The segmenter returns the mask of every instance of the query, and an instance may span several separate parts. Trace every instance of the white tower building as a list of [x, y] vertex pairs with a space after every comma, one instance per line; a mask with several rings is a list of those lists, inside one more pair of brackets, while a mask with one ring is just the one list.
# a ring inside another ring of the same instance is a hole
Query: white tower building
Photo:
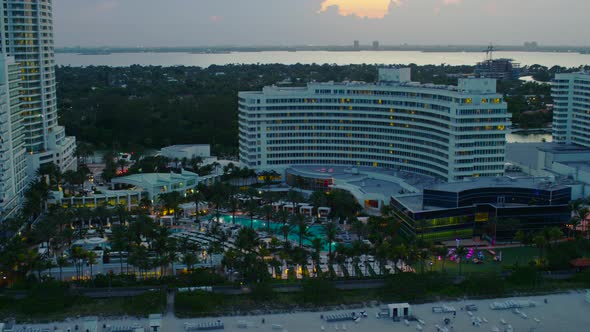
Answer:
[[382, 167], [419, 173], [453, 181], [471, 177], [504, 175], [506, 133], [511, 122], [503, 96], [496, 93], [496, 80], [475, 78], [460, 79], [457, 87], [412, 82], [409, 68], [398, 69], [384, 68], [379, 70], [379, 82], [373, 85], [361, 82], [330, 83], [311, 83], [301, 88], [264, 87], [263, 91], [239, 93], [239, 126], [240, 160], [246, 166], [259, 170], [281, 170], [294, 165], [341, 165]]
[[74, 156], [75, 144], [75, 137], [66, 137], [64, 128], [58, 125], [53, 32], [52, 0], [2, 0], [2, 7], [0, 11], [0, 51], [6, 55], [13, 56], [21, 68], [22, 91], [21, 100], [23, 110], [24, 140], [28, 155], [28, 172], [30, 176], [34, 175], [40, 165], [52, 162], [56, 164], [63, 170], [74, 169], [76, 165]]
[[574, 144], [587, 147], [590, 147], [590, 72], [572, 73], [556, 74], [552, 86], [552, 95], [554, 99], [553, 128], [553, 141], [559, 144]]
[[23, 202], [23, 195], [26, 184], [26, 152], [24, 144], [24, 136], [22, 119], [21, 114], [22, 109], [21, 106], [20, 69], [12, 57], [6, 57], [0, 53], [0, 222], [6, 218], [14, 216]]

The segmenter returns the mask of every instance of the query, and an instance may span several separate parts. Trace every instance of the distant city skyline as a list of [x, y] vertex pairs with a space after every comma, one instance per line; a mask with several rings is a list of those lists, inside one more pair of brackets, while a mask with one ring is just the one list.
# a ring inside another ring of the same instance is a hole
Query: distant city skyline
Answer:
[[340, 0], [165, 0], [54, 0], [55, 36], [57, 47], [74, 46], [112, 46], [153, 47], [234, 45], [238, 46], [287, 45], [350, 45], [357, 39], [365, 46], [378, 39], [382, 45], [454, 45], [485, 44], [520, 45], [528, 41], [536, 41], [542, 45], [560, 45], [583, 46], [590, 45], [590, 36], [584, 33], [590, 26], [585, 16], [590, 9], [590, 1], [566, 0]]

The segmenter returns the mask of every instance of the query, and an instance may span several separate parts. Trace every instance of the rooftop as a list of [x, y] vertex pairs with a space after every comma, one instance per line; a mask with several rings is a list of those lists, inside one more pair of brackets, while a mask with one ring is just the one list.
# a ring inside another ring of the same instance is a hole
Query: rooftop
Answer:
[[428, 189], [455, 192], [459, 192], [472, 189], [491, 187], [514, 188], [522, 188], [546, 190], [554, 190], [566, 188], [564, 185], [554, 182], [554, 179], [529, 177], [522, 178], [502, 177], [484, 177], [480, 178], [476, 178], [460, 182], [445, 183], [434, 185], [426, 189]]
[[173, 145], [165, 147], [163, 148], [172, 149], [179, 149], [191, 147], [207, 147], [211, 145], [209, 144], [181, 144], [177, 145]]
[[549, 152], [557, 154], [562, 153], [569, 153], [567, 154], [576, 153], [590, 153], [590, 148], [575, 145], [571, 145], [551, 143], [545, 143], [538, 147], [538, 149], [545, 152]]
[[[409, 172], [377, 167], [363, 167], [341, 166], [293, 166], [288, 170], [293, 174], [307, 176], [312, 176], [316, 178], [332, 178], [336, 180], [346, 181], [347, 183], [363, 185], [366, 187], [380, 188], [394, 185], [399, 187], [401, 182], [417, 190], [416, 191], [433, 184], [440, 183], [442, 180], [437, 179], [424, 175]], [[381, 189], [376, 191], [382, 191]]]
[[134, 185], [142, 187], [148, 187], [165, 186], [175, 182], [192, 179], [194, 178], [198, 178], [197, 174], [184, 170], [182, 174], [172, 173], [147, 173], [135, 174], [127, 176], [119, 177], [113, 179], [111, 183], [122, 183]]
[[517, 164], [529, 167], [533, 169], [537, 169], [538, 163], [538, 148], [542, 147], [551, 143], [508, 143], [506, 146], [506, 160], [509, 162], [517, 163]]
[[588, 162], [583, 162], [577, 161], [579, 162], [559, 162], [562, 164], [566, 165], [579, 171], [590, 172], [590, 163]]

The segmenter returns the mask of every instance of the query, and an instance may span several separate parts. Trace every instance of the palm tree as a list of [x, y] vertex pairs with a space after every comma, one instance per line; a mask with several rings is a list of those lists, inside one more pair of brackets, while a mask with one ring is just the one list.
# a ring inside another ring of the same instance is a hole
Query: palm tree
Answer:
[[462, 264], [464, 259], [466, 259], [467, 252], [467, 248], [463, 246], [458, 246], [455, 252], [457, 256], [459, 259], [459, 275], [463, 274], [462, 273]]
[[306, 218], [302, 215], [297, 213], [294, 217], [294, 223], [296, 226], [299, 239], [299, 246], [301, 249], [303, 242], [304, 239], [308, 239], [311, 235], [310, 230], [310, 228], [306, 221]]
[[201, 191], [197, 189], [195, 190], [194, 190], [190, 197], [195, 204], [195, 209], [196, 217], [198, 220], [199, 212], [199, 204], [204, 200], [204, 196], [201, 192]]
[[283, 224], [283, 225], [286, 224], [289, 218], [289, 214], [288, 211], [281, 209], [275, 213], [275, 215], [274, 219], [279, 222]]
[[94, 210], [94, 214], [96, 218], [96, 219], [99, 223], [99, 229], [103, 229], [106, 223], [108, 217], [111, 216], [111, 212], [105, 207], [103, 206], [99, 206]]
[[267, 233], [271, 234], [270, 233], [270, 228], [271, 218], [273, 213], [273, 209], [271, 205], [265, 204], [267, 205], [262, 206], [261, 211], [261, 213], [265, 216], [267, 225]]
[[139, 203], [139, 207], [144, 210], [150, 210], [152, 207], [152, 202], [149, 198], [144, 196], [145, 197], [142, 197]]
[[561, 239], [564, 235], [560, 228], [556, 227], [552, 227], [544, 229], [544, 234], [549, 244], [553, 243], [554, 244]]
[[290, 189], [287, 193], [287, 199], [292, 203], [293, 213], [296, 213], [297, 211], [297, 206], [303, 199], [302, 194], [292, 189]]
[[535, 245], [539, 250], [539, 251], [541, 262], [544, 262], [544, 252], [546, 245], [547, 247], [548, 242], [546, 238], [543, 234], [538, 234], [533, 237], [533, 242]]
[[[576, 234], [577, 227], [586, 220], [589, 214], [590, 214], [590, 210], [587, 206], [583, 205], [582, 201], [577, 200], [570, 203], [570, 207], [572, 211], [571, 224], [571, 230]], [[586, 229], [588, 227], [586, 224]]]
[[366, 225], [355, 217], [352, 217], [352, 222], [350, 222], [352, 231], [358, 235], [361, 239], [365, 236], [367, 229]]
[[112, 234], [110, 240], [111, 245], [113, 250], [119, 252], [120, 272], [123, 275], [123, 251], [129, 252], [129, 240], [130, 238], [128, 232], [129, 232], [128, 227], [122, 224], [112, 226]]
[[320, 253], [322, 249], [323, 245], [323, 240], [320, 238], [318, 238], [317, 237], [313, 239], [311, 244], [312, 244], [313, 251], [312, 256], [312, 260], [314, 264], [314, 269], [316, 273], [316, 277], [321, 271], [318, 267], [320, 262]]
[[412, 249], [403, 244], [400, 244], [392, 247], [389, 255], [390, 259], [394, 262], [394, 270], [398, 270], [397, 263], [401, 261], [402, 261], [403, 264], [407, 266], [412, 264], [411, 260], [412, 256]]
[[178, 207], [182, 202], [182, 198], [180, 193], [175, 191], [173, 191], [173, 192], [161, 194], [159, 196], [159, 202], [162, 207], [167, 211], [173, 211], [175, 221], [177, 219], [178, 213]]
[[30, 219], [28, 220], [33, 220], [46, 210], [47, 201], [49, 193], [49, 188], [44, 180], [40, 179], [32, 182], [29, 187], [25, 192], [25, 199], [24, 204], [22, 210], [23, 215]]
[[314, 215], [317, 215], [318, 211], [317, 211], [319, 207], [326, 206], [327, 204], [327, 200], [326, 195], [323, 191], [317, 190], [319, 191], [314, 191], [310, 196], [308, 200], [308, 201], [313, 207], [314, 211]]
[[437, 256], [441, 257], [442, 263], [442, 272], [445, 272], [445, 267], [446, 257], [448, 253], [448, 249], [446, 247], [438, 246], [436, 247], [434, 247], [432, 251], [435, 256]]
[[239, 205], [239, 201], [235, 195], [231, 195], [228, 202], [229, 204], [230, 211], [232, 215], [232, 224], [235, 224], [235, 215], [238, 209]]
[[253, 199], [252, 199], [248, 201], [246, 208], [248, 215], [250, 218], [250, 228], [253, 229], [253, 219], [257, 212], [259, 207], [257, 202]]
[[328, 244], [329, 254], [329, 258], [331, 264], [332, 258], [332, 250], [333, 244], [336, 240], [336, 238], [339, 232], [338, 226], [334, 223], [333, 222], [329, 222], [324, 225], [324, 233], [326, 241]]
[[79, 280], [82, 275], [83, 271], [83, 260], [86, 255], [86, 251], [83, 248], [79, 247], [74, 247], [71, 255], [74, 262], [76, 273], [76, 279]]
[[90, 279], [93, 280], [93, 265], [96, 264], [97, 261], [96, 260], [97, 256], [95, 252], [93, 251], [88, 251], [87, 253], [86, 251], [85, 257], [87, 260], [90, 267]]
[[61, 255], [57, 257], [56, 261], [57, 265], [59, 268], [59, 275], [60, 281], [63, 281], [62, 274], [63, 267], [64, 267], [67, 265], [68, 261], [67, 257], [63, 256], [65, 255]]
[[157, 226], [155, 230], [155, 234], [154, 241], [152, 241], [154, 251], [155, 251], [158, 256], [158, 261], [160, 264], [160, 273], [163, 277], [165, 271], [165, 267], [167, 264], [166, 256], [169, 252], [170, 246], [169, 238], [170, 240], [170, 230], [166, 227], [161, 227]]
[[187, 271], [192, 271], [192, 267], [199, 262], [198, 257], [195, 253], [191, 252], [184, 254], [182, 258], [182, 263], [186, 265], [187, 267]]
[[291, 233], [292, 229], [293, 226], [290, 224], [285, 224], [280, 227], [280, 230], [282, 234], [284, 239], [284, 243], [287, 243], [288, 235]]

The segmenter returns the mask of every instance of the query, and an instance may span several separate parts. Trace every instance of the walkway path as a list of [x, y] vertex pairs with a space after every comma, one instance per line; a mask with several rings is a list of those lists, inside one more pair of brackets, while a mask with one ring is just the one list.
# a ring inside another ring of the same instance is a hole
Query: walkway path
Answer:
[[170, 331], [175, 331], [177, 324], [177, 320], [174, 313], [175, 291], [171, 289], [167, 294], [167, 302], [166, 311], [162, 319], [162, 325], [161, 329], [163, 332]]

